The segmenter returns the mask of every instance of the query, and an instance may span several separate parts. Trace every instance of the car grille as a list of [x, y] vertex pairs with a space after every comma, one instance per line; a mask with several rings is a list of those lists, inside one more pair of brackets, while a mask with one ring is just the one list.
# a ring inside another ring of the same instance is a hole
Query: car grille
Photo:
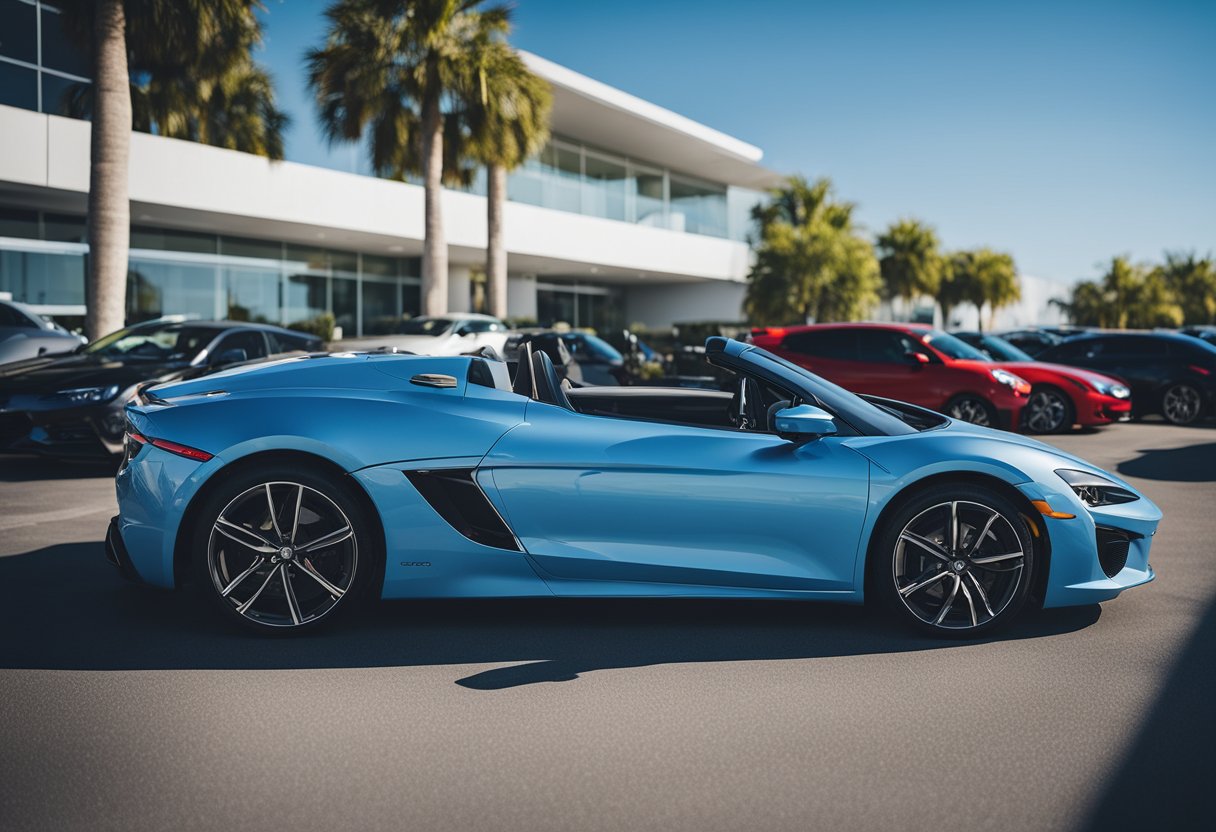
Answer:
[[1108, 577], [1113, 578], [1124, 569], [1128, 558], [1131, 540], [1135, 537], [1127, 532], [1111, 528], [1099, 526], [1096, 531], [1099, 562], [1104, 572]]

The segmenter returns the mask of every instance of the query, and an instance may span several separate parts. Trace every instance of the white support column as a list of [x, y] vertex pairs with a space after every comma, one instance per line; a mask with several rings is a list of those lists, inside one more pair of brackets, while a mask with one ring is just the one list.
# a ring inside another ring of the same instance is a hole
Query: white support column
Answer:
[[448, 271], [448, 312], [453, 313], [469, 312], [471, 308], [471, 298], [470, 267], [457, 264], [450, 264]]
[[508, 274], [507, 291], [507, 315], [511, 318], [522, 318], [537, 319], [537, 281], [535, 275]]

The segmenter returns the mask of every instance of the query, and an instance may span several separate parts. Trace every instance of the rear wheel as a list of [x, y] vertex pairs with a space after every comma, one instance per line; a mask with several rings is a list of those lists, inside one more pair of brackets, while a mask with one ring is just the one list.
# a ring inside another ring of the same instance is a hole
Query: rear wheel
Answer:
[[1166, 389], [1162, 398], [1162, 413], [1165, 419], [1173, 424], [1182, 426], [1189, 425], [1198, 420], [1202, 410], [1202, 397], [1198, 389], [1188, 383], [1175, 383]]
[[227, 617], [248, 628], [265, 633], [284, 633], [311, 629], [358, 604], [367, 589], [377, 557], [366, 510], [345, 485], [304, 466], [280, 465], [234, 473], [209, 495], [199, 515], [193, 561], [196, 571], [196, 585], [217, 604]]
[[897, 617], [920, 630], [947, 637], [974, 637], [1003, 626], [1018, 614], [1028, 594], [1034, 566], [1034, 550], [1029, 531], [1017, 508], [1005, 497], [986, 487], [966, 484], [936, 486], [912, 497], [892, 513], [870, 553], [871, 584], [882, 604]]
[[956, 397], [947, 404], [946, 413], [955, 419], [986, 427], [996, 427], [998, 420], [996, 409], [986, 400], [978, 396], [970, 394], [965, 394]]
[[1071, 428], [1075, 420], [1073, 403], [1063, 391], [1051, 386], [1040, 386], [1032, 391], [1024, 411], [1026, 428], [1029, 432], [1037, 434], [1047, 434], [1063, 432]]

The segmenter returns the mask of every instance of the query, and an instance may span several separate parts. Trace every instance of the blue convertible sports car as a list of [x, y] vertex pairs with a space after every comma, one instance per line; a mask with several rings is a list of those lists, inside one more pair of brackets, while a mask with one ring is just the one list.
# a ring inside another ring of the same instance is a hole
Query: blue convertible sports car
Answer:
[[861, 601], [871, 596], [912, 626], [943, 635], [977, 635], [1004, 624], [1031, 598], [1046, 607], [1098, 603], [1155, 577], [1147, 558], [1161, 512], [1124, 481], [1035, 440], [964, 424], [910, 405], [881, 399], [862, 399], [753, 345], [712, 337], [706, 344], [706, 359], [735, 378], [734, 391], [633, 387], [565, 389], [544, 352], [524, 353], [513, 381], [502, 362], [487, 358], [345, 353], [297, 357], [144, 390], [127, 408], [127, 449], [116, 481], [120, 510], [107, 535], [107, 555], [125, 575], [161, 588], [192, 584], [233, 620], [267, 633], [311, 628], [376, 595], [386, 599], [491, 596], [697, 596]]

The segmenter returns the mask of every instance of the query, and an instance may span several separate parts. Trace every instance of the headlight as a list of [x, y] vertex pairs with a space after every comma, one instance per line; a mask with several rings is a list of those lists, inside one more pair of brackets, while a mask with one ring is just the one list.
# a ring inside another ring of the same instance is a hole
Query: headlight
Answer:
[[1116, 383], [1109, 383], [1098, 381], [1090, 381], [1096, 391], [1104, 395], [1119, 399], [1126, 399], [1130, 397], [1130, 391], [1126, 386]]
[[1125, 503], [1138, 499], [1137, 495], [1101, 476], [1088, 472], [1071, 469], [1060, 469], [1055, 471], [1074, 491], [1081, 500], [1089, 506], [1095, 507]]
[[1004, 369], [997, 368], [990, 370], [991, 377], [998, 383], [1009, 388], [1014, 391], [1019, 393], [1028, 395], [1031, 389], [1031, 385], [1020, 377]]
[[119, 393], [119, 385], [111, 385], [106, 387], [99, 387], [79, 388], [57, 391], [55, 395], [66, 400], [73, 405], [79, 405], [103, 403], [112, 399]]

